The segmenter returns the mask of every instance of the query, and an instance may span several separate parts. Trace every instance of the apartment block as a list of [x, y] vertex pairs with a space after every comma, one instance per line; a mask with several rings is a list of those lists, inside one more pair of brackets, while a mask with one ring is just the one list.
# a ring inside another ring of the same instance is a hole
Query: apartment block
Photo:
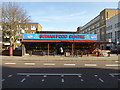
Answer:
[[[82, 25], [82, 29], [81, 26], [77, 28], [77, 32], [81, 34], [97, 34], [98, 38], [98, 40], [105, 41], [106, 41], [106, 21], [112, 17], [118, 15], [119, 12], [120, 14], [120, 9], [105, 9], [101, 11], [98, 16], [97, 16], [93, 19], [83, 26]], [[102, 46], [104, 48], [102, 49], [106, 49], [106, 45]]]
[[109, 43], [107, 46], [107, 48], [111, 48], [114, 49], [119, 48], [120, 50], [120, 48], [119, 44], [117, 48], [117, 41], [120, 41], [120, 14], [117, 15], [111, 18], [106, 21], [106, 41], [111, 41], [112, 42], [112, 46], [111, 47]]
[[[42, 31], [42, 26], [38, 23], [25, 23], [24, 25], [24, 29], [21, 28], [23, 24], [19, 23], [21, 24], [17, 25], [16, 31], [17, 29], [17, 34], [20, 36], [16, 43], [16, 45], [21, 45], [21, 43], [20, 42], [23, 37], [22, 34], [25, 33], [30, 33], [28, 34], [32, 33], [36, 33], [38, 31]], [[7, 36], [3, 38], [2, 43], [4, 47], [5, 45], [5, 47], [10, 45], [10, 43], [5, 41], [7, 40], [5, 39], [9, 39], [9, 36]], [[0, 31], [2, 35], [2, 23], [0, 26]], [[2, 38], [2, 37], [1, 36], [1, 38]]]

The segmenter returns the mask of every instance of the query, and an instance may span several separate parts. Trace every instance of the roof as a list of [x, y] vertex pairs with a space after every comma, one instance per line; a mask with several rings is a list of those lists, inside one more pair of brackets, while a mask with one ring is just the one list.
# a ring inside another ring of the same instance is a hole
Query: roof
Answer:
[[84, 43], [93, 43], [106, 44], [110, 44], [110, 42], [105, 41], [91, 40], [73, 40], [59, 39], [24, 39], [20, 42], [49, 42], [47, 43], [52, 42], [71, 42]]
[[76, 33], [78, 31], [37, 31], [38, 35], [40, 33], [66, 33], [64, 34], [69, 33]]

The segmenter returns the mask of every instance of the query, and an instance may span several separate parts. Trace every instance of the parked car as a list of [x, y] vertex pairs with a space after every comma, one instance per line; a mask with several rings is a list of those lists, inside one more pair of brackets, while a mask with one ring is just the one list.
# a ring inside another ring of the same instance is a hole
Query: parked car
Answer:
[[112, 49], [112, 53], [115, 54], [119, 53], [120, 55], [120, 49]]

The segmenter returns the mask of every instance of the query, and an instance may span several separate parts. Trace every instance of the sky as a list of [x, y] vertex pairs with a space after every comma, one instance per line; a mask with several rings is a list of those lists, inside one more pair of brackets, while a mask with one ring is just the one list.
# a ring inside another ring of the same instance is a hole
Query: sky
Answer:
[[28, 15], [30, 16], [32, 21], [31, 22], [39, 23], [42, 27], [44, 32], [45, 31], [76, 31], [77, 29], [77, 27], [85, 25], [88, 22], [98, 15], [103, 9], [108, 8], [114, 8], [114, 9], [118, 8], [118, 2], [19, 2], [20, 5], [26, 10]]

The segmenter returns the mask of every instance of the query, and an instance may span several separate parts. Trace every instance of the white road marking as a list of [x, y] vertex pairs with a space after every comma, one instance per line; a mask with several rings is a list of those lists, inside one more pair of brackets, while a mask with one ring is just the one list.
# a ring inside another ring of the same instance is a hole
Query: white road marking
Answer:
[[27, 59], [29, 58], [25, 58], [23, 59]]
[[35, 63], [23, 63], [26, 65], [35, 65]]
[[43, 82], [46, 80], [42, 79], [42, 83]]
[[45, 77], [47, 77], [47, 75], [42, 76]]
[[29, 77], [31, 75], [26, 75], [26, 77]]
[[93, 75], [96, 77], [98, 77], [98, 75]]
[[24, 82], [26, 79], [27, 78], [23, 78], [20, 82]]
[[98, 66], [95, 64], [85, 64], [85, 66]]
[[7, 64], [17, 64], [15, 63], [4, 63]]
[[57, 76], [65, 75], [74, 76], [83, 75], [79, 73], [78, 74], [70, 73], [69, 74], [67, 73], [61, 73], [63, 74], [59, 73], [17, 73], [17, 75], [50, 75], [48, 76], [52, 75], [50, 76], [56, 75], [54, 76], [59, 75]]
[[102, 82], [105, 82], [100, 78], [98, 79]]
[[108, 75], [112, 75], [110, 76], [115, 77], [115, 75], [120, 75], [120, 73], [111, 73]]
[[8, 77], [12, 77], [14, 75], [8, 75]]
[[65, 64], [63, 65], [68, 65], [75, 66], [77, 64]]
[[110, 74], [110, 76], [115, 77], [114, 75]]
[[64, 75], [61, 75], [61, 77], [64, 77]]
[[1, 80], [2, 82], [6, 80], [4, 79]]
[[53, 63], [46, 63], [43, 65], [56, 65]]
[[82, 78], [81, 81], [84, 81]]
[[107, 64], [104, 66], [120, 66], [119, 64]]
[[81, 75], [78, 75], [78, 77], [81, 77]]
[[110, 75], [120, 75], [120, 73], [110, 73]]
[[64, 82], [64, 79], [62, 77], [61, 82]]
[[16, 58], [24, 58], [22, 57], [13, 57]]

